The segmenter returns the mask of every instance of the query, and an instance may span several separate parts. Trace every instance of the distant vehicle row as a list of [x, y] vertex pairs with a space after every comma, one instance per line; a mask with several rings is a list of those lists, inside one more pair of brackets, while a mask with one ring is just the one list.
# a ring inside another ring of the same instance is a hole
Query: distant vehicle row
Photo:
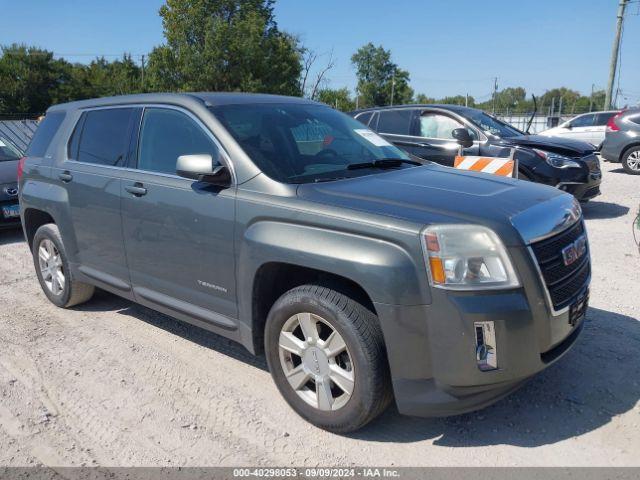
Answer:
[[352, 116], [393, 143], [415, 156], [447, 166], [453, 166], [458, 150], [458, 144], [453, 137], [453, 129], [466, 128], [474, 141], [472, 146], [464, 150], [465, 155], [478, 155], [492, 157], [507, 157], [512, 147], [517, 149], [515, 157], [518, 161], [519, 178], [556, 187], [574, 195], [578, 200], [585, 202], [600, 194], [601, 172], [595, 147], [589, 143], [577, 140], [530, 135], [478, 109], [452, 105], [407, 105], [391, 107], [380, 107], [352, 112]]
[[8, 228], [14, 228], [18, 226], [20, 222], [18, 201], [17, 172], [18, 162], [23, 153], [8, 139], [0, 135], [0, 230]]

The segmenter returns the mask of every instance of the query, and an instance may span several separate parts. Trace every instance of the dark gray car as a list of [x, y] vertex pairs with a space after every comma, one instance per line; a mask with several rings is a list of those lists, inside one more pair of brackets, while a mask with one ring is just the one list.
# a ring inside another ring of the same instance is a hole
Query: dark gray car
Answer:
[[411, 415], [450, 415], [481, 408], [510, 393], [563, 355], [573, 344], [583, 327], [591, 272], [587, 238], [579, 205], [573, 197], [556, 189], [523, 181], [454, 170], [430, 163], [423, 166], [355, 120], [324, 105], [298, 98], [262, 95], [197, 93], [140, 95], [92, 100], [51, 107], [29, 150], [19, 185], [23, 226], [43, 291], [54, 304], [65, 308], [89, 300], [95, 286], [237, 341], [256, 354], [264, 352], [276, 385], [293, 409], [315, 425], [339, 433], [357, 429], [379, 415], [394, 398], [400, 412]]
[[0, 135], [0, 230], [8, 228], [15, 228], [19, 226], [19, 213], [18, 196], [17, 173], [19, 160], [23, 153], [6, 137]]
[[640, 109], [633, 109], [624, 111], [610, 119], [607, 125], [605, 140], [602, 146], [601, 155], [605, 160], [612, 162], [621, 163], [625, 171], [630, 174], [636, 175], [640, 175]]

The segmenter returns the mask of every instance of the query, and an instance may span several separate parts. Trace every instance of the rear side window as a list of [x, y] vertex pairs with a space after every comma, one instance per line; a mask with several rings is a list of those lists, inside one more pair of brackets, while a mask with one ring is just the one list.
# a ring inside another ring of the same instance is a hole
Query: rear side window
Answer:
[[218, 158], [218, 149], [215, 143], [200, 126], [187, 115], [176, 110], [159, 108], [146, 108], [144, 114], [140, 134], [138, 160], [138, 169], [147, 171], [170, 174], [176, 174], [176, 164], [178, 156], [192, 154], [210, 154], [214, 160]]
[[589, 127], [594, 125], [595, 117], [595, 115], [591, 114], [587, 115], [585, 115], [578, 117], [577, 117], [570, 122], [572, 127]]
[[130, 126], [134, 116], [134, 108], [110, 108], [85, 112], [78, 123], [71, 138], [69, 146], [69, 156], [81, 162], [109, 166], [122, 166], [128, 150]]
[[379, 117], [377, 129], [380, 133], [388, 133], [400, 135], [410, 135], [412, 112], [411, 110], [386, 110], [379, 112]]
[[39, 125], [33, 137], [27, 150], [26, 155], [32, 157], [43, 157], [45, 154], [53, 138], [57, 132], [61, 124], [65, 117], [65, 112], [53, 112], [46, 115]]
[[596, 119], [594, 125], [597, 126], [605, 126], [610, 119], [611, 118], [617, 114], [617, 112], [607, 112], [605, 113], [601, 113], [596, 115]]

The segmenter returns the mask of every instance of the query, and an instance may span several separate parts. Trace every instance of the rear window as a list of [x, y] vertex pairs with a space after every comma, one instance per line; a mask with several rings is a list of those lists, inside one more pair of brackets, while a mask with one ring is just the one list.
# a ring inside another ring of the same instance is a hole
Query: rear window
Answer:
[[20, 152], [6, 139], [0, 136], [0, 162], [5, 161], [18, 160], [21, 156]]
[[85, 112], [78, 123], [69, 144], [69, 156], [81, 162], [111, 166], [119, 166], [123, 164], [123, 160], [127, 151], [129, 140], [130, 124], [133, 118], [134, 108], [112, 108]]
[[43, 157], [45, 154], [53, 138], [57, 132], [61, 124], [65, 117], [65, 112], [54, 112], [46, 115], [44, 119], [40, 123], [33, 137], [27, 150], [26, 155], [32, 157]]

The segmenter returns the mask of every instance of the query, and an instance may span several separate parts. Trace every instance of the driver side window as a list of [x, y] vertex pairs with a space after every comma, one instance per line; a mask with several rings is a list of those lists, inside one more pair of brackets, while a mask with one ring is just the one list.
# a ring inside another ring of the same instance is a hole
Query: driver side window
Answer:
[[216, 144], [197, 123], [184, 113], [172, 109], [160, 108], [146, 108], [144, 114], [140, 133], [138, 163], [138, 169], [154, 172], [170, 174], [176, 174], [176, 164], [178, 156], [192, 154], [210, 154], [214, 160], [219, 157]]
[[[437, 113], [425, 113], [420, 118], [420, 137], [449, 140], [453, 140], [452, 130], [459, 128], [466, 128], [463, 124], [449, 116]], [[469, 129], [467, 129], [474, 140], [477, 138], [475, 132]]]

